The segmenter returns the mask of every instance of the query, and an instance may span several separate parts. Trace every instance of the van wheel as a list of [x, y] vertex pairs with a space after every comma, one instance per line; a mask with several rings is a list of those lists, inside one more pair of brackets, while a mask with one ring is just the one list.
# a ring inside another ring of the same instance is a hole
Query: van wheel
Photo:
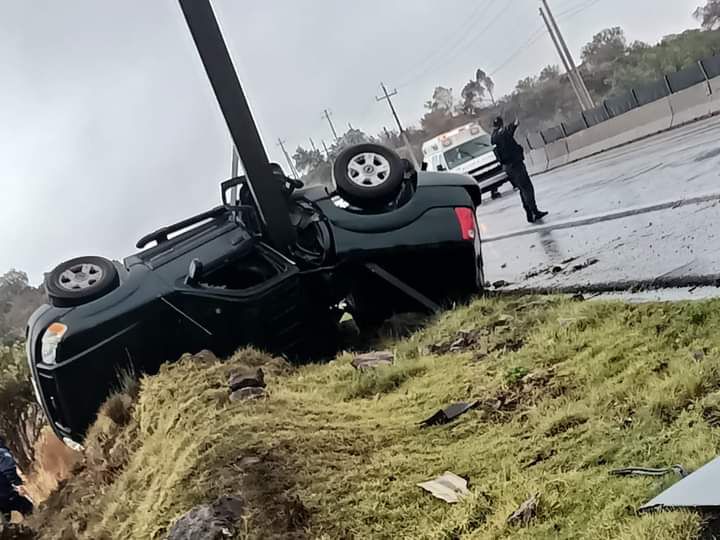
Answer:
[[45, 286], [50, 302], [57, 307], [71, 307], [87, 303], [97, 299], [109, 293], [119, 285], [119, 276], [117, 270], [111, 261], [101, 257], [87, 256], [73, 259], [60, 264], [45, 277]]
[[361, 208], [383, 205], [393, 200], [397, 195], [404, 180], [405, 168], [401, 159], [393, 150], [380, 145], [368, 143], [352, 146], [341, 152], [333, 164], [333, 177], [339, 193], [348, 203]]

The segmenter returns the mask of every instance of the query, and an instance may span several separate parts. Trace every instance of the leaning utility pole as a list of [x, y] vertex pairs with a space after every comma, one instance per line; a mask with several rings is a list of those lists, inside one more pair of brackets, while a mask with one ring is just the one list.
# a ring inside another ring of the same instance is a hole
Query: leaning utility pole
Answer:
[[232, 153], [231, 174], [231, 178], [235, 178], [238, 176], [239, 168], [239, 156], [236, 148], [233, 142], [232, 145]]
[[295, 179], [298, 179], [298, 174], [292, 161], [289, 155], [284, 146], [285, 141], [279, 138], [278, 141], [278, 145], [281, 149], [285, 157], [289, 167]]
[[330, 117], [330, 112], [326, 109], [324, 109], [323, 114], [323, 116], [327, 121], [329, 125], [332, 132], [334, 138], [336, 142], [339, 140], [336, 130]]
[[588, 108], [594, 108], [594, 102], [579, 72], [568, 47], [546, 0], [541, 0], [544, 6], [552, 26], [563, 50], [571, 69], [575, 74], [576, 80], [580, 86], [580, 91], [584, 98]]
[[329, 151], [323, 138], [321, 141], [323, 148], [325, 152], [326, 158], [328, 161], [330, 158]]
[[547, 17], [542, 7], [539, 8], [540, 14], [546, 26], [552, 40], [564, 66], [569, 80], [582, 110], [584, 111], [588, 109], [586, 101], [579, 87], [579, 84], [564, 55]]
[[317, 151], [316, 145], [315, 144], [312, 138], [309, 138], [309, 140], [311, 147], [313, 151]]
[[395, 89], [392, 93], [388, 93], [386, 86], [381, 81], [381, 86], [384, 96], [380, 97], [376, 97], [376, 101], [380, 101], [387, 100], [391, 111], [399, 130], [401, 136], [412, 161], [414, 167], [420, 171], [420, 167], [415, 156], [404, 129], [403, 128], [393, 104], [391, 97], [397, 95], [397, 90]]

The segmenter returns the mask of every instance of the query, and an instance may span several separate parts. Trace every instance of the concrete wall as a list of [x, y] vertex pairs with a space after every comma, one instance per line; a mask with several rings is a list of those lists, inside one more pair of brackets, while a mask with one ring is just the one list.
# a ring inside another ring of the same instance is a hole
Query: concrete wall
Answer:
[[667, 98], [673, 114], [671, 127], [675, 127], [710, 115], [711, 111], [710, 105], [711, 101], [710, 90], [707, 82], [704, 82], [671, 95]]
[[714, 114], [720, 114], [720, 76], [709, 80], [632, 110], [552, 143], [528, 153], [528, 168], [531, 173], [539, 173], [623, 145]]
[[548, 159], [548, 168], [554, 168], [567, 163], [568, 161], [568, 153], [567, 139], [562, 139], [555, 142], [548, 144], [545, 149]]
[[710, 114], [716, 114], [720, 113], [720, 77], [717, 77], [709, 80], [709, 85], [712, 93], [710, 97]]
[[599, 152], [669, 129], [672, 123], [673, 113], [668, 99], [664, 98], [628, 112], [568, 137], [569, 161], [579, 160]]
[[545, 171], [548, 167], [548, 157], [545, 148], [538, 148], [530, 151], [527, 155], [527, 166], [530, 173], [535, 174]]

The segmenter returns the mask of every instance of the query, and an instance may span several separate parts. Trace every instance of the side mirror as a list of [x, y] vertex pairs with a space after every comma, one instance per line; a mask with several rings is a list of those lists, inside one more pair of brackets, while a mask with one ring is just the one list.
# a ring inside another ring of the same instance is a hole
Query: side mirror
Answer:
[[201, 276], [203, 272], [203, 263], [199, 259], [195, 258], [189, 264], [187, 276], [185, 282], [188, 285], [195, 285], [198, 283]]
[[240, 192], [243, 186], [245, 186], [247, 182], [247, 178], [244, 176], [240, 176], [225, 181], [221, 183], [221, 196], [223, 205], [233, 207], [241, 205], [240, 198]]
[[424, 161], [423, 161], [421, 165], [421, 171], [427, 171], [428, 165], [428, 163]]

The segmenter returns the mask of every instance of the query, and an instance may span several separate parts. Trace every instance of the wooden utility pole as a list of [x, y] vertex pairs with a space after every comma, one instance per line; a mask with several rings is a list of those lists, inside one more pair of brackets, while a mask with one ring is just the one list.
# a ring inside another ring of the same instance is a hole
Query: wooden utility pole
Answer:
[[396, 88], [392, 93], [388, 93], [386, 86], [381, 81], [381, 87], [384, 95], [380, 97], [376, 97], [376, 101], [387, 101], [392, 114], [396, 122], [400, 134], [414, 166], [416, 170], [420, 170], [420, 166], [417, 161], [417, 159], [410, 144], [405, 131], [400, 121], [391, 98], [397, 94]]

